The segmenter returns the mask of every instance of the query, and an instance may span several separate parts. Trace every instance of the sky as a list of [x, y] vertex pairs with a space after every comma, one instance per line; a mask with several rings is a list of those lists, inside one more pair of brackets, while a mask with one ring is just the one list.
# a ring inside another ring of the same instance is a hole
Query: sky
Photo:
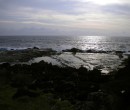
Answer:
[[64, 35], [85, 36], [90, 35], [94, 36], [96, 35], [105, 36], [130, 36], [130, 0], [0, 0], [0, 35]]

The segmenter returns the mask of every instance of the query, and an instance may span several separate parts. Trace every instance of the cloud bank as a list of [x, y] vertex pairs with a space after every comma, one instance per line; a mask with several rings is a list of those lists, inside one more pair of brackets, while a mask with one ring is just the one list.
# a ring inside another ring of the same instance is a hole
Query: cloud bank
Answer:
[[109, 2], [105, 0], [55, 0], [50, 0], [52, 1], [46, 0], [20, 0], [22, 1], [14, 0], [0, 0], [0, 35], [94, 35], [123, 36], [130, 36], [130, 30], [129, 32], [130, 22], [130, 1], [126, 0], [109, 0]]

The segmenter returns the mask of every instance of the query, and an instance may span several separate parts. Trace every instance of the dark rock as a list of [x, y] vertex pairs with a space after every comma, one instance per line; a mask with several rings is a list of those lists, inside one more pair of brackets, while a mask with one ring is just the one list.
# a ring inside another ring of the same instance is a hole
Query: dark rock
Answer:
[[73, 48], [71, 49], [61, 50], [64, 52], [74, 52], [72, 53], [80, 52], [84, 52], [84, 51], [77, 48]]
[[10, 63], [5, 63], [1, 64], [2, 69], [3, 68], [7, 68], [10, 67]]
[[33, 92], [23, 88], [19, 88], [21, 89], [18, 89], [16, 93], [13, 95], [13, 99], [16, 99], [20, 97], [27, 96], [31, 97], [35, 97], [39, 96], [39, 94], [35, 92]]
[[33, 47], [33, 49], [40, 49], [37, 47]]

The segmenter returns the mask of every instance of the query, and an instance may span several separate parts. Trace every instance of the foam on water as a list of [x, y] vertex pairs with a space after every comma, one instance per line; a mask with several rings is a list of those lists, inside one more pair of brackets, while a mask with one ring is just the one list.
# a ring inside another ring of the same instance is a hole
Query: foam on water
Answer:
[[[63, 52], [63, 53], [59, 55], [55, 55], [48, 57], [44, 56], [44, 57], [35, 58], [29, 62], [32, 62], [30, 63], [38, 62], [42, 61], [42, 60], [46, 62], [51, 63], [54, 65], [63, 66], [67, 66], [71, 67], [78, 68], [82, 66], [86, 67], [89, 70], [93, 70], [95, 68], [99, 69], [104, 73], [109, 73], [111, 71], [118, 69], [119, 65], [121, 65], [123, 58], [122, 61], [119, 57], [119, 56], [113, 54], [99, 53], [78, 53], [75, 55], [74, 55], [70, 52]], [[124, 59], [126, 58], [125, 56]]]

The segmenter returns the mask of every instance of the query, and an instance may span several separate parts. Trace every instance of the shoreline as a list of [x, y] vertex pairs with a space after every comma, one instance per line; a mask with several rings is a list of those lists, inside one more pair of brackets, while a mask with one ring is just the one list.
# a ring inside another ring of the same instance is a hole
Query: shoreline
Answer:
[[[78, 69], [80, 67], [82, 66], [87, 68], [87, 65], [89, 69], [92, 70], [96, 67], [93, 66], [96, 64], [89, 64], [87, 60], [84, 59], [84, 56], [82, 59], [82, 53], [85, 56], [90, 54], [95, 55], [112, 55], [111, 57], [115, 56], [114, 55], [119, 57], [119, 59], [122, 63], [119, 63], [122, 65], [118, 65], [119, 67], [112, 69], [114, 70], [109, 71], [106, 69], [102, 69], [104, 68], [99, 65], [98, 64], [96, 68], [97, 68], [103, 72], [105, 74], [107, 74], [120, 68], [124, 67], [123, 63], [125, 59], [129, 56], [129, 54], [127, 55], [123, 54], [125, 53], [121, 51], [105, 51], [87, 50], [82, 50], [75, 48], [74, 48], [63, 50], [59, 52], [51, 49], [52, 48], [46, 49], [40, 49], [37, 47], [32, 47], [34, 48], [30, 48], [19, 50], [12, 50], [0, 51], [0, 64], [5, 63], [9, 63], [13, 65], [18, 64], [29, 64], [29, 65], [33, 63], [39, 62], [43, 60], [46, 62], [51, 63], [54, 65], [58, 65], [60, 66], [67, 65], [64, 67], [69, 67], [70, 64], [69, 63], [68, 61], [70, 61], [69, 59], [64, 59], [64, 57], [66, 58], [72, 57], [72, 59], [76, 59], [75, 58], [77, 59], [72, 62], [74, 63], [73, 65], [77, 65], [76, 62], [79, 63]], [[58, 56], [63, 56], [62, 60], [61, 58], [60, 60]], [[69, 56], [67, 57], [65, 53], [69, 53]], [[81, 53], [81, 56], [75, 56], [79, 54], [80, 55]], [[93, 69], [89, 68], [92, 66]], [[81, 64], [78, 62], [82, 62]], [[74, 66], [75, 69], [77, 67]], [[104, 60], [106, 59], [104, 58], [103, 58]], [[39, 59], [38, 61], [36, 60]], [[71, 67], [73, 67], [73, 66], [70, 66]], [[65, 62], [63, 61], [65, 60]]]
[[[53, 110], [57, 110], [57, 108], [62, 108], [62, 109], [67, 108], [64, 110], [76, 110], [88, 108], [90, 110], [96, 110], [97, 108], [100, 110], [105, 110], [109, 108], [111, 110], [121, 110], [125, 107], [129, 107], [129, 96], [130, 91], [129, 89], [130, 73], [129, 75], [130, 69], [130, 58], [125, 61], [125, 67], [116, 71], [112, 72], [114, 74], [102, 75], [100, 70], [95, 69], [89, 72], [86, 68], [82, 67], [78, 69], [70, 67], [65, 67], [65, 68], [50, 64], [47, 63], [43, 61], [29, 65], [23, 64], [25, 65], [17, 64], [12, 66], [11, 67], [9, 63], [5, 63], [0, 65], [0, 96], [2, 99], [2, 101], [0, 101], [1, 105], [0, 106], [1, 110], [10, 108], [10, 110], [15, 110], [13, 109], [20, 110], [32, 110], [32, 108], [29, 109], [28, 107], [32, 107], [32, 105], [41, 109], [45, 109], [46, 110], [46, 107], [49, 107], [49, 110], [53, 109], [51, 108], [53, 107], [57, 107]], [[127, 103], [124, 102], [128, 101]]]
[[[130, 91], [130, 58], [128, 55], [128, 59], [126, 59], [122, 62], [124, 67], [110, 73], [106, 74], [102, 74], [100, 70], [95, 68], [91, 71], [86, 68], [82, 66], [79, 68], [75, 68], [67, 66], [68, 67], [61, 67], [57, 65], [53, 65], [44, 61], [34, 62], [29, 65], [25, 64], [19, 64], [11, 65], [10, 63], [6, 63], [0, 64], [0, 98], [3, 100], [0, 100], [0, 110], [8, 110], [6, 109], [14, 110], [36, 110], [37, 108], [41, 110], [43, 109], [46, 110], [61, 110], [82, 110], [86, 109], [93, 110], [107, 110], [107, 109], [112, 110], [122, 110], [125, 108], [130, 109], [130, 95], [129, 97]], [[106, 60], [107, 56], [108, 57], [116, 56], [117, 60], [122, 60], [119, 56], [113, 53], [88, 53], [80, 51], [76, 49], [71, 49], [71, 51], [58, 53], [58, 52], [51, 49], [42, 50], [35, 47], [36, 48], [21, 50], [16, 50], [6, 51], [0, 52], [0, 60], [15, 61], [28, 61], [33, 58], [42, 57], [46, 56], [47, 57], [64, 58], [71, 62], [73, 58], [80, 57], [77, 61], [86, 59], [93, 56], [93, 59], [97, 54], [97, 58], [101, 59], [105, 58], [106, 63], [111, 63]], [[116, 63], [118, 62], [113, 61]], [[105, 55], [106, 57], [103, 57]], [[81, 58], [82, 55], [82, 59]]]

